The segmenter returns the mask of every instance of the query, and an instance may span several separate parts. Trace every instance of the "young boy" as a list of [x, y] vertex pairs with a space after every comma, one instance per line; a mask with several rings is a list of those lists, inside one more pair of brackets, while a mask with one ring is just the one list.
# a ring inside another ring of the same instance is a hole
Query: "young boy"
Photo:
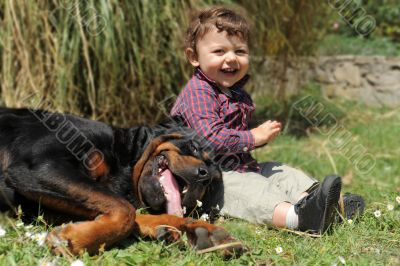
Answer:
[[[259, 223], [265, 223], [280, 227], [323, 234], [334, 221], [341, 190], [341, 178], [337, 176], [327, 176], [321, 184], [300, 171], [279, 163], [258, 163], [248, 152], [272, 141], [281, 131], [281, 123], [269, 120], [254, 129], [249, 129], [248, 124], [255, 107], [249, 95], [242, 89], [249, 77], [247, 74], [249, 66], [249, 41], [250, 29], [245, 18], [231, 10], [223, 7], [214, 7], [198, 13], [191, 22], [187, 34], [185, 53], [190, 63], [195, 69], [195, 73], [178, 97], [171, 111], [171, 116], [182, 116], [188, 126], [195, 129], [198, 134], [205, 137], [216, 153], [223, 155], [232, 154], [237, 158], [237, 165], [231, 165], [223, 173], [223, 186], [214, 188], [211, 203], [221, 208], [221, 213]], [[349, 215], [353, 215], [357, 208], [350, 206], [347, 211]], [[355, 199], [347, 195], [347, 201]]]

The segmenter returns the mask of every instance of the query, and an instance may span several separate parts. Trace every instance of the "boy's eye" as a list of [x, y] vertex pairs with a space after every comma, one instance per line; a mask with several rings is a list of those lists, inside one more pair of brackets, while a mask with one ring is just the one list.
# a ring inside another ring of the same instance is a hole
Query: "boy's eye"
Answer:
[[213, 53], [222, 55], [224, 52], [225, 51], [221, 49], [217, 49], [213, 51]]
[[243, 49], [240, 49], [235, 51], [237, 52], [235, 53], [240, 54], [247, 54], [247, 51]]

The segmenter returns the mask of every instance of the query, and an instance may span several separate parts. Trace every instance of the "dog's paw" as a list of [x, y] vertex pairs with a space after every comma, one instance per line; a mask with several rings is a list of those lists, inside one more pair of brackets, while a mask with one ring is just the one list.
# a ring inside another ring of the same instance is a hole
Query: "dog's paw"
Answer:
[[49, 233], [46, 239], [46, 242], [50, 249], [56, 254], [60, 255], [60, 254], [64, 255], [69, 253], [75, 255], [77, 255], [86, 250], [90, 254], [98, 252], [98, 247], [94, 245], [90, 245], [93, 241], [89, 241], [87, 237], [80, 233], [77, 229], [81, 223], [69, 223], [69, 224], [56, 227]]
[[234, 238], [223, 228], [208, 224], [207, 225], [199, 224], [197, 227], [196, 222], [187, 227], [187, 232], [189, 243], [195, 247], [201, 253], [208, 251], [218, 250], [226, 260], [227, 259], [240, 256], [247, 250], [242, 243], [238, 241]]
[[182, 232], [177, 229], [177, 228], [171, 226], [161, 225], [156, 228], [156, 239], [159, 241], [164, 241], [168, 244], [176, 242], [180, 240], [181, 238]]
[[55, 228], [47, 235], [46, 239], [46, 243], [49, 248], [57, 255], [61, 255], [65, 253], [69, 248], [68, 246], [69, 246], [68, 240], [64, 239], [60, 236], [60, 234], [63, 228], [60, 226]]

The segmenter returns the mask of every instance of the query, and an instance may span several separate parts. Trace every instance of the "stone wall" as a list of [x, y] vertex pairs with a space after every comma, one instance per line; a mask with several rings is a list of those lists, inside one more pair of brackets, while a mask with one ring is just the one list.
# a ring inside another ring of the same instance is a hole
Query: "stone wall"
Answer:
[[371, 106], [378, 106], [396, 107], [400, 106], [400, 57], [368, 56], [336, 56], [332, 57], [321, 57], [316, 60], [314, 65], [311, 69], [312, 73], [312, 79], [318, 81], [322, 86], [324, 94], [329, 97], [333, 97], [337, 96], [360, 101]]
[[[324, 95], [328, 97], [338, 97], [356, 100], [371, 106], [382, 107], [382, 106], [393, 107], [400, 107], [400, 57], [370, 56], [361, 56], [343, 55], [341, 56], [330, 56], [314, 58], [300, 58], [298, 63], [289, 67], [287, 73], [287, 91], [289, 94], [294, 92], [304, 84], [311, 81], [317, 81], [321, 86]], [[268, 80], [269, 84], [266, 87], [276, 88], [279, 81], [275, 78], [279, 76], [281, 66], [279, 61], [268, 59], [264, 64], [263, 80]]]

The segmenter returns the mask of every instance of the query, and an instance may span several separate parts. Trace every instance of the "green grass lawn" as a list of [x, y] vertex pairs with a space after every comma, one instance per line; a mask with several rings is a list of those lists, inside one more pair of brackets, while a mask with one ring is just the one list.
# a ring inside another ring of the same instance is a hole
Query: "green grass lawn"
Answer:
[[400, 44], [393, 42], [388, 38], [384, 37], [374, 37], [366, 38], [354, 36], [348, 36], [336, 34], [331, 34], [326, 36], [325, 36], [320, 45], [318, 52], [321, 55], [361, 55], [370, 56], [374, 55], [393, 56], [400, 56]]
[[[400, 133], [400, 111], [370, 109], [353, 104], [337, 104], [347, 115], [340, 123], [352, 136], [352, 145], [363, 145], [377, 162], [369, 173], [361, 174], [354, 161], [345, 156], [334, 144], [337, 139], [328, 134], [323, 134], [317, 130], [311, 131], [308, 137], [297, 139], [288, 135], [282, 135], [272, 144], [255, 152], [255, 156], [261, 161], [268, 160], [281, 161], [302, 169], [320, 180], [326, 175], [335, 172], [346, 176], [344, 190], [359, 193], [365, 197], [367, 205], [365, 215], [353, 223], [346, 222], [335, 227], [332, 233], [321, 238], [311, 238], [269, 228], [262, 225], [255, 225], [236, 219], [227, 219], [218, 222], [249, 247], [250, 251], [238, 259], [225, 262], [215, 252], [199, 255], [192, 249], [180, 244], [165, 246], [157, 242], [131, 239], [124, 240], [119, 246], [92, 257], [85, 254], [78, 258], [88, 265], [252, 265], [340, 265], [344, 262], [349, 265], [400, 265], [400, 204], [396, 202], [396, 197], [400, 196], [400, 146], [398, 145]], [[6, 231], [4, 236], [0, 237], [0, 265], [38, 265], [39, 261], [52, 261], [59, 265], [68, 265], [78, 257], [57, 257], [52, 255], [47, 248], [28, 236], [27, 232], [38, 233], [46, 230], [46, 226], [40, 219], [30, 228], [18, 224], [18, 220], [0, 216], [0, 224]], [[380, 218], [373, 215], [378, 209], [381, 213]], [[395, 210], [388, 210], [388, 204], [392, 204]], [[277, 247], [283, 248], [281, 254], [276, 251]]]

